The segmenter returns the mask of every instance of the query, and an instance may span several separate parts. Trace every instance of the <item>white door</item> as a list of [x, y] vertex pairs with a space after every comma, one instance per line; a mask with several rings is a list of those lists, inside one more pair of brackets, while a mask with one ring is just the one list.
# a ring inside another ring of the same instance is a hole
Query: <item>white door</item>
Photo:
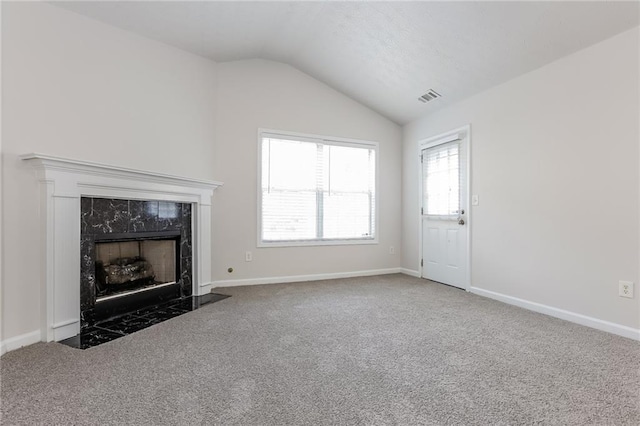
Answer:
[[422, 180], [422, 216], [422, 249], [421, 274], [423, 278], [465, 289], [468, 287], [467, 271], [468, 267], [468, 225], [469, 215], [467, 203], [468, 147], [468, 128], [421, 142]]

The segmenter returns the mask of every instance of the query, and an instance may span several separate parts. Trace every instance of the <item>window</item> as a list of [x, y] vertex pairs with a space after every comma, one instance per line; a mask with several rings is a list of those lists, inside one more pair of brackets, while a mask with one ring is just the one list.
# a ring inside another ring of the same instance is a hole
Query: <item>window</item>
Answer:
[[426, 208], [426, 214], [433, 216], [458, 216], [460, 205], [460, 166], [459, 143], [456, 141], [429, 148], [424, 150], [422, 155], [423, 175], [423, 204]]
[[375, 232], [376, 144], [341, 140], [333, 140], [289, 134], [279, 134], [262, 132], [260, 137], [261, 191], [259, 207], [259, 245], [290, 245], [336, 243], [354, 243], [375, 242]]

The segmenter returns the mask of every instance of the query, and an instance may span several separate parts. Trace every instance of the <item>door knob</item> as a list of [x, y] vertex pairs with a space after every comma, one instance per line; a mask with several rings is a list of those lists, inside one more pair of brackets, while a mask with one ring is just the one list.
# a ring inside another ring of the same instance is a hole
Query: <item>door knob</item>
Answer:
[[464, 219], [460, 218], [458, 222], [459, 225], [464, 225], [465, 223]]

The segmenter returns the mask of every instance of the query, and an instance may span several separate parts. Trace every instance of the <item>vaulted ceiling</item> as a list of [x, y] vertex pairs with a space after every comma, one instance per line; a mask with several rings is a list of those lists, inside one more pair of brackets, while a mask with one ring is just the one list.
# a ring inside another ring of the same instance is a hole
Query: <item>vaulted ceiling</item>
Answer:
[[[400, 124], [518, 76], [639, 24], [639, 6], [637, 2], [302, 2], [176, 2], [146, 1], [138, 2], [88, 2], [54, 2], [58, 6], [220, 62], [254, 58], [261, 58], [288, 63]], [[442, 97], [427, 103], [420, 103], [417, 98], [430, 89], [437, 91]]]

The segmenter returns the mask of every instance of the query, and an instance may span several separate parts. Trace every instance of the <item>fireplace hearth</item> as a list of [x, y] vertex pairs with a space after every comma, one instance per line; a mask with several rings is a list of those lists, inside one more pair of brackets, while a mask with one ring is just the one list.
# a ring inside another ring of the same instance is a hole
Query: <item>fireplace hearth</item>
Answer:
[[88, 326], [84, 327], [78, 335], [59, 341], [63, 344], [80, 349], [87, 349], [119, 338], [190, 312], [206, 305], [226, 299], [228, 295], [213, 293], [209, 293], [204, 295], [180, 298], [139, 307], [121, 314], [97, 321]]

